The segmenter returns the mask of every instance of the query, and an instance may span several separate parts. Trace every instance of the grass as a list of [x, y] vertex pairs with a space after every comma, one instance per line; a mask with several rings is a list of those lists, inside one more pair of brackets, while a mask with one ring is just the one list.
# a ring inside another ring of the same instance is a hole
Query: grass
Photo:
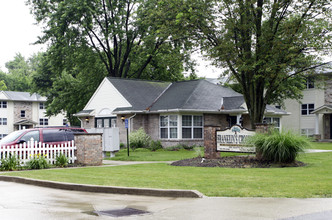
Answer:
[[[181, 160], [189, 158], [193, 158], [198, 156], [198, 153], [194, 150], [187, 150], [181, 149], [177, 151], [159, 150], [153, 152], [146, 149], [137, 149], [134, 151], [130, 150], [129, 157], [127, 155], [127, 149], [122, 149], [114, 155], [116, 155], [116, 156], [112, 158], [105, 158], [108, 160], [132, 161], [172, 161]], [[243, 154], [226, 152], [222, 152], [221, 155], [222, 156], [247, 155], [249, 154]], [[201, 149], [201, 153], [204, 154], [204, 150], [202, 146]]]
[[[175, 167], [162, 163], [107, 167], [89, 167], [73, 169], [63, 169], [41, 170], [5, 173], [6, 175], [73, 183], [115, 186], [138, 187], [170, 189], [194, 189], [199, 191], [208, 196], [250, 197], [291, 197], [300, 198], [317, 197], [321, 198], [328, 197], [332, 197], [332, 152], [330, 153], [319, 153], [301, 154], [298, 160], [305, 162], [308, 165], [304, 167], [282, 168], [211, 168], [189, 167]], [[332, 149], [332, 143], [328, 144], [314, 144], [317, 149], [321, 149], [320, 145], [326, 149]], [[180, 154], [185, 154], [182, 152], [176, 151]]]

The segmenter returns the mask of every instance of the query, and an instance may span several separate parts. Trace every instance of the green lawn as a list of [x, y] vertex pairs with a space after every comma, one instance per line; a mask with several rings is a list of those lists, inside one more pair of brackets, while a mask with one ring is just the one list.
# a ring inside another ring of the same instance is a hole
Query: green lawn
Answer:
[[[332, 152], [327, 153], [319, 153], [301, 154], [298, 160], [305, 162], [308, 165], [304, 167], [284, 168], [211, 168], [187, 167], [175, 167], [162, 163], [107, 167], [90, 167], [71, 169], [63, 169], [41, 170], [14, 172], [3, 174], [7, 175], [74, 183], [114, 186], [139, 187], [170, 189], [194, 189], [199, 191], [208, 196], [252, 197], [295, 197], [299, 198], [318, 197], [332, 197]], [[315, 144], [315, 148], [332, 149], [332, 144]]]
[[[138, 149], [134, 151], [130, 150], [129, 157], [128, 157], [127, 153], [127, 149], [122, 149], [114, 155], [116, 156], [112, 158], [105, 158], [108, 160], [132, 161], [171, 161], [182, 160], [184, 159], [197, 157], [199, 155], [204, 155], [204, 148], [200, 147], [198, 153], [197, 149], [195, 150], [187, 150], [181, 149], [177, 151], [159, 150], [154, 152], [144, 149]], [[249, 154], [230, 153], [222, 152], [221, 155], [222, 156], [247, 155]]]

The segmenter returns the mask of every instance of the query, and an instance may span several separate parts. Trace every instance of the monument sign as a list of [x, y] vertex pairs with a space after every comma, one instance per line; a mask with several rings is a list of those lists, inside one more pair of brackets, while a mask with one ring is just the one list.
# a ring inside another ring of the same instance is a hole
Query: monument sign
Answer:
[[247, 146], [245, 144], [245, 139], [249, 136], [251, 136], [255, 134], [255, 133], [256, 132], [245, 129], [238, 125], [234, 125], [229, 129], [222, 131], [217, 131], [217, 151], [230, 152], [240, 152], [251, 153], [255, 153], [255, 147]]

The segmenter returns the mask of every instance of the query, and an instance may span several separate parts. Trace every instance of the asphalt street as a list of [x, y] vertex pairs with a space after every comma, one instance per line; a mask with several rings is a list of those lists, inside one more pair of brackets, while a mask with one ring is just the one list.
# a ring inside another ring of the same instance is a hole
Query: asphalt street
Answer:
[[122, 195], [99, 193], [93, 193], [62, 190], [48, 188], [9, 182], [4, 182], [0, 181], [0, 216], [1, 220], [8, 219], [100, 219], [199, 219], [229, 219], [249, 220], [253, 219], [257, 220], [264, 219], [289, 220], [323, 220], [332, 219], [332, 198], [312, 198], [306, 199], [284, 198], [218, 198], [214, 197], [194, 198], [175, 198], [142, 196]]

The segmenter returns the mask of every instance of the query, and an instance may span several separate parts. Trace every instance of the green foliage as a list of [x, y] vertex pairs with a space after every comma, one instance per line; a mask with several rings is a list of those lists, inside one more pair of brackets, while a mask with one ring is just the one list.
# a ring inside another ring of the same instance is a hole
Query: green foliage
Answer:
[[266, 160], [281, 163], [290, 163], [294, 162], [297, 156], [300, 152], [304, 152], [304, 149], [311, 145], [307, 138], [303, 136], [297, 135], [289, 131], [285, 132], [281, 132], [272, 130], [268, 133], [258, 133], [253, 136], [247, 139], [247, 143], [256, 147], [256, 155], [262, 159], [262, 160]]
[[124, 143], [120, 143], [120, 144], [119, 148], [122, 149], [126, 148], [125, 144]]
[[176, 151], [183, 150], [184, 149], [183, 145], [179, 144], [178, 145], [167, 147], [166, 146], [165, 150], [170, 151]]
[[[63, 70], [71, 63], [66, 59], [71, 59], [72, 54], [77, 53], [77, 48], [84, 47], [89, 47], [95, 54], [104, 67], [105, 71], [112, 77], [133, 78], [140, 78], [160, 80], [169, 80], [173, 81], [183, 77], [182, 72], [185, 69], [190, 69], [192, 63], [189, 62], [190, 54], [185, 53], [186, 49], [183, 45], [180, 40], [173, 40], [169, 34], [162, 33], [157, 29], [161, 23], [156, 8], [157, 0], [151, 0], [147, 1], [135, 0], [122, 1], [112, 0], [107, 2], [96, 0], [64, 1], [59, 2], [49, 1], [29, 0], [28, 3], [31, 7], [32, 11], [36, 18], [37, 22], [44, 25], [44, 34], [40, 39], [39, 43], [51, 42], [52, 53], [50, 56], [53, 65]], [[184, 66], [182, 62], [186, 62], [189, 64]]]
[[13, 60], [7, 62], [5, 65], [8, 70], [8, 74], [0, 71], [0, 90], [17, 91], [30, 92], [31, 85], [32, 81], [32, 76], [35, 72], [38, 64], [39, 63], [41, 54], [35, 54], [26, 60], [19, 52], [14, 58]]
[[143, 128], [139, 128], [139, 129], [130, 133], [129, 138], [130, 147], [134, 150], [138, 148], [149, 148], [151, 140], [151, 137], [145, 133], [144, 129]]
[[196, 146], [192, 149], [194, 149], [196, 157], [204, 157], [204, 147], [200, 147]]
[[60, 154], [56, 156], [56, 160], [55, 165], [58, 167], [67, 167], [68, 165], [69, 160], [66, 156], [66, 155], [60, 153]]
[[28, 170], [29, 169], [42, 169], [49, 168], [49, 164], [45, 156], [44, 156], [40, 154], [35, 154], [37, 155], [33, 155], [33, 156], [27, 163]]
[[151, 151], [155, 151], [161, 149], [163, 149], [162, 145], [160, 140], [154, 141], [155, 140], [151, 140], [149, 148]]
[[1, 164], [0, 168], [1, 170], [10, 171], [17, 170], [20, 166], [20, 162], [15, 155], [10, 155], [9, 157], [1, 160]]
[[171, 31], [176, 34], [188, 37], [195, 42], [214, 63], [218, 67], [226, 68], [231, 75], [240, 85], [238, 91], [242, 91], [244, 95], [252, 125], [262, 122], [266, 104], [281, 103], [287, 98], [298, 99], [302, 97], [301, 92], [304, 87], [305, 77], [313, 72], [312, 69], [321, 62], [321, 55], [331, 54], [332, 28], [332, 13], [329, 0], [316, 1], [304, 0], [297, 0], [284, 2], [276, 1], [215, 1], [209, 0], [205, 1], [197, 0], [170, 0], [157, 5], [166, 10], [167, 17], [160, 19], [170, 20], [162, 31]]

